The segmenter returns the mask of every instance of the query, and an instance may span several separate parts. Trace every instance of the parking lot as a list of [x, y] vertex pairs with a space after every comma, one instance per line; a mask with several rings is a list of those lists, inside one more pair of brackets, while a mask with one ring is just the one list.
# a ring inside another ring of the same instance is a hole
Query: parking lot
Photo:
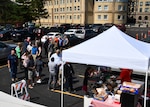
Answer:
[[[31, 102], [33, 102], [44, 105], [49, 107], [51, 106], [56, 107], [60, 107], [61, 101], [61, 93], [60, 88], [58, 88], [54, 91], [51, 91], [47, 89], [48, 77], [49, 77], [48, 66], [44, 67], [42, 74], [42, 83], [40, 84], [36, 84], [33, 89], [28, 89], [29, 93], [31, 97]], [[83, 98], [84, 94], [82, 90], [82, 85], [84, 72], [86, 68], [86, 65], [77, 64], [73, 64], [73, 67], [75, 71], [74, 79], [74, 83], [73, 85], [76, 92], [71, 93], [67, 92], [64, 92], [64, 107], [83, 107]], [[0, 90], [9, 94], [10, 94], [11, 83], [10, 74], [9, 74], [6, 61], [2, 61], [4, 62], [0, 62]], [[133, 37], [134, 35], [134, 34], [143, 32], [147, 32], [148, 31], [144, 29], [142, 30], [138, 30], [135, 28], [136, 29], [131, 29], [127, 30], [128, 34], [131, 34]], [[20, 80], [24, 79], [24, 75], [23, 70], [18, 70], [18, 74], [17, 75], [19, 80]], [[43, 60], [46, 64], [47, 63], [47, 59], [43, 54]], [[12, 43], [18, 43], [11, 40], [9, 41], [5, 41], [3, 42]], [[138, 76], [135, 76], [135, 78], [142, 80], [144, 79], [144, 77], [142, 78]], [[118, 73], [114, 73], [117, 75], [118, 75]]]

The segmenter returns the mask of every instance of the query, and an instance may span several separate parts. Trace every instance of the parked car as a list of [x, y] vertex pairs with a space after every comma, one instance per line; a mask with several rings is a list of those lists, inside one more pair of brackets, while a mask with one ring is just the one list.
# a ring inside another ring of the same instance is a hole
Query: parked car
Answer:
[[3, 30], [1, 31], [0, 32], [0, 40], [7, 40], [11, 39], [11, 35], [9, 30]]
[[16, 47], [18, 45], [12, 44], [8, 44], [1, 42], [0, 43], [0, 54], [1, 52], [0, 56], [0, 60], [6, 60], [11, 51], [11, 49]]
[[115, 26], [119, 29], [124, 32], [126, 31], [126, 28], [124, 24], [116, 24]]
[[98, 33], [102, 33], [104, 31], [103, 27], [104, 29], [103, 25], [101, 26], [95, 26], [91, 29], [94, 29], [92, 30]]
[[48, 32], [55, 32], [64, 33], [66, 30], [66, 28], [64, 28], [61, 26], [59, 27], [50, 27], [52, 28], [48, 29]]
[[42, 36], [41, 41], [43, 43], [45, 43], [47, 37], [48, 38], [52, 38], [55, 39], [53, 38], [60, 36], [58, 35], [63, 35], [61, 33], [57, 32], [50, 32], [46, 35]]
[[99, 33], [94, 31], [91, 29], [85, 29], [84, 32], [84, 40], [87, 40], [92, 38], [98, 35]]
[[67, 30], [64, 34], [73, 34], [79, 38], [84, 39], [86, 40], [91, 38], [97, 35], [99, 33], [97, 33], [90, 29], [71, 29]]
[[64, 33], [65, 37], [66, 35], [69, 40], [69, 46], [74, 46], [81, 43], [82, 41], [83, 43], [83, 39], [79, 38], [73, 34], [65, 34]]
[[11, 37], [13, 41], [24, 41], [24, 39], [27, 39], [25, 38], [30, 37], [32, 41], [33, 40], [35, 39], [35, 35], [27, 30], [15, 30], [11, 33]]
[[81, 29], [69, 29], [65, 32], [63, 33], [68, 35], [69, 34], [76, 34], [77, 31], [81, 31]]

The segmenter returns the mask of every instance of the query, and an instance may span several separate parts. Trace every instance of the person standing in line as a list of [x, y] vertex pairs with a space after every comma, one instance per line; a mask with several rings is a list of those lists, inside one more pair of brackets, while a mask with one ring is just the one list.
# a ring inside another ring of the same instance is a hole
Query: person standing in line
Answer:
[[37, 79], [37, 83], [41, 83], [42, 82], [41, 79], [41, 75], [43, 67], [43, 62], [41, 58], [43, 58], [41, 56], [37, 56], [35, 63], [36, 73]]
[[52, 89], [53, 91], [56, 87], [56, 81], [57, 83], [56, 77], [56, 73], [57, 75], [56, 70], [56, 63], [53, 61], [55, 61], [54, 57], [52, 57], [49, 62], [48, 64], [49, 72], [49, 77], [48, 86], [48, 90], [51, 89], [52, 81], [53, 83]]
[[57, 48], [56, 53], [52, 54], [51, 59], [53, 56], [54, 60], [55, 58], [54, 63], [56, 63], [56, 81], [58, 81], [59, 69], [59, 68], [61, 65], [62, 60], [62, 56], [60, 50], [58, 49]]
[[69, 46], [69, 40], [67, 36], [65, 34], [63, 42], [63, 46], [64, 48], [68, 48]]
[[31, 52], [32, 55], [35, 62], [37, 55], [38, 57], [38, 50], [37, 46], [33, 43], [33, 46]]
[[37, 43], [38, 52], [37, 56], [42, 56], [42, 43], [40, 42]]
[[32, 47], [32, 42], [30, 41], [27, 47], [27, 51], [30, 53], [31, 53]]
[[8, 67], [10, 74], [12, 82], [14, 82], [18, 80], [16, 74], [17, 76], [17, 71], [18, 59], [15, 52], [15, 49], [13, 49], [12, 48], [11, 53], [8, 57], [7, 64], [8, 62]]
[[27, 65], [29, 61], [29, 52], [25, 52], [21, 57], [23, 61], [24, 70], [26, 82], [28, 79], [28, 70]]
[[48, 57], [48, 48], [49, 42], [49, 38], [46, 37], [46, 40], [44, 44], [43, 45], [46, 57], [47, 55]]
[[21, 69], [22, 65], [21, 55], [22, 47], [21, 43], [18, 43], [17, 47], [15, 49], [18, 60], [18, 64], [20, 69]]
[[51, 56], [54, 52], [55, 51], [54, 46], [53, 39], [50, 40], [49, 38], [48, 52], [48, 60], [49, 60]]
[[28, 88], [32, 89], [34, 85], [35, 71], [35, 67], [34, 60], [32, 55], [29, 56], [29, 61], [27, 65], [28, 71]]
[[66, 64], [64, 66], [64, 76], [66, 81], [65, 82], [65, 90], [70, 92], [73, 91], [74, 91], [73, 86], [73, 79], [74, 71], [72, 65], [70, 63], [66, 62]]

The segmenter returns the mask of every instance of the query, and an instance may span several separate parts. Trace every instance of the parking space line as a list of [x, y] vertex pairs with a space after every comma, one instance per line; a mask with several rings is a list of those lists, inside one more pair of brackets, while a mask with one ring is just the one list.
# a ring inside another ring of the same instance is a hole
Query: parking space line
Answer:
[[0, 66], [0, 69], [6, 67], [7, 65], [8, 64]]
[[77, 77], [84, 78], [84, 76], [82, 75], [77, 75], [79, 76]]
[[75, 97], [83, 99], [85, 97], [75, 94], [70, 93], [68, 92], [64, 92], [59, 90], [55, 90], [51, 92], [62, 93], [63, 93], [63, 94]]

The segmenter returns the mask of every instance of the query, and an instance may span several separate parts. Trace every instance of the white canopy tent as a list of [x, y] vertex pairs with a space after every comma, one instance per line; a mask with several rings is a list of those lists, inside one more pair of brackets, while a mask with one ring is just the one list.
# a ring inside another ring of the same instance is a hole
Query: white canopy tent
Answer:
[[[147, 83], [149, 68], [150, 48], [150, 44], [137, 40], [131, 37], [124, 33], [114, 26], [111, 28], [95, 37], [80, 44], [69, 49], [65, 50], [62, 51], [62, 60], [65, 62], [69, 62], [85, 64], [96, 65], [108, 66], [114, 68], [127, 68], [132, 69], [135, 71], [142, 72], [146, 74], [145, 86], [145, 92], [147, 89]], [[146, 91], [145, 94], [144, 107], [146, 107]]]
[[0, 107], [47, 107], [45, 106], [44, 106], [30, 102], [22, 100], [12, 96], [1, 91], [0, 92]]

